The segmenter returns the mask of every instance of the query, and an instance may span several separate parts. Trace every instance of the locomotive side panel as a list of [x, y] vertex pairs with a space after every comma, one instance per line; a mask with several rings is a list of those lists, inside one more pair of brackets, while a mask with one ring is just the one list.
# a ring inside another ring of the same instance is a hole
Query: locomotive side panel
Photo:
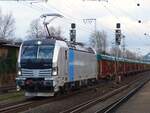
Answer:
[[69, 52], [70, 52], [69, 55], [69, 75], [70, 81], [77, 81], [90, 79], [98, 77], [97, 76], [97, 65], [95, 54], [90, 53], [78, 50], [76, 50], [70, 49]]
[[54, 69], [55, 67], [58, 73], [58, 77], [54, 77], [58, 79], [57, 80], [55, 80], [59, 82], [57, 83], [58, 87], [60, 86], [64, 86], [64, 85], [68, 80], [69, 79], [68, 74], [68, 48], [62, 47], [61, 46], [58, 53], [57, 66], [56, 68], [54, 65]]

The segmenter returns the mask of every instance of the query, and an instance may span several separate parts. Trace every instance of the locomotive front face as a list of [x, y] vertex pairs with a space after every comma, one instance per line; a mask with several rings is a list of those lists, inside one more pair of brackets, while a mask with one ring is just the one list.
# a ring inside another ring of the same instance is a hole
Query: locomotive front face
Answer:
[[25, 90], [28, 92], [42, 92], [53, 91], [53, 81], [52, 76], [57, 74], [56, 71], [56, 69], [53, 69], [53, 57], [55, 44], [55, 40], [33, 40], [31, 41], [27, 41], [22, 44], [20, 52], [18, 72], [18, 76], [16, 79], [17, 84], [18, 88], [20, 88]]

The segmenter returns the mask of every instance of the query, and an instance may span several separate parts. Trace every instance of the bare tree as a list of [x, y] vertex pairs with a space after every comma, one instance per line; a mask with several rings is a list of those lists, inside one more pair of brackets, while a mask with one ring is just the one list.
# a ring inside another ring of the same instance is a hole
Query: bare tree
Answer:
[[0, 10], [0, 38], [6, 39], [14, 37], [15, 31], [15, 20], [12, 14], [13, 13], [11, 13], [4, 15], [3, 15]]
[[90, 43], [90, 45], [96, 49], [97, 53], [106, 53], [107, 45], [107, 35], [105, 31], [98, 31], [96, 32], [91, 34]]
[[44, 28], [42, 24], [41, 24], [39, 19], [36, 19], [31, 22], [29, 30], [27, 31], [28, 35], [27, 37], [30, 38], [35, 39], [36, 38], [40, 38], [44, 37], [45, 32], [44, 34]]
[[129, 50], [124, 51], [126, 52], [121, 51], [121, 49], [119, 48], [114, 48], [116, 47], [110, 49], [110, 54], [114, 56], [116, 56], [118, 52], [118, 57], [122, 57], [135, 60], [136, 59], [141, 59], [142, 57], [143, 56], [138, 56], [136, 53]]

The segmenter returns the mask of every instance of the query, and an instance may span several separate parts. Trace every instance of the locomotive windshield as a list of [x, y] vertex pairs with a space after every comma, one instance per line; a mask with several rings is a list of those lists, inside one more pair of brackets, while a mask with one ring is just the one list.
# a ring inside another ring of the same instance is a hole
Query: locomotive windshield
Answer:
[[38, 59], [50, 59], [48, 58], [52, 59], [53, 55], [53, 51], [54, 47], [48, 46], [42, 46], [40, 47], [39, 48], [38, 55]]
[[52, 59], [53, 55], [53, 51], [54, 47], [53, 46], [41, 45], [39, 46], [25, 46], [22, 48], [22, 52], [21, 57], [23, 59]]
[[42, 44], [44, 45], [24, 45], [22, 46], [21, 55], [21, 68], [32, 69], [45, 69], [52, 68], [52, 61], [53, 57], [54, 45], [46, 45]]
[[22, 56], [21, 54], [22, 57], [20, 58], [25, 59], [36, 59], [37, 55], [37, 47], [35, 46], [24, 46], [22, 50]]

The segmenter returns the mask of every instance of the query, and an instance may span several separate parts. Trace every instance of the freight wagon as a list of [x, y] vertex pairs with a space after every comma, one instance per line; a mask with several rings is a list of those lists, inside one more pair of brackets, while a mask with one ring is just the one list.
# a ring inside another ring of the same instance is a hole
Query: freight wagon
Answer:
[[98, 70], [98, 79], [107, 78], [111, 78], [117, 76], [115, 75], [119, 76], [123, 76], [131, 74], [135, 74], [139, 72], [148, 71], [150, 69], [150, 65], [149, 63], [137, 60], [133, 60], [129, 59], [116, 57], [107, 55], [97, 54]]

